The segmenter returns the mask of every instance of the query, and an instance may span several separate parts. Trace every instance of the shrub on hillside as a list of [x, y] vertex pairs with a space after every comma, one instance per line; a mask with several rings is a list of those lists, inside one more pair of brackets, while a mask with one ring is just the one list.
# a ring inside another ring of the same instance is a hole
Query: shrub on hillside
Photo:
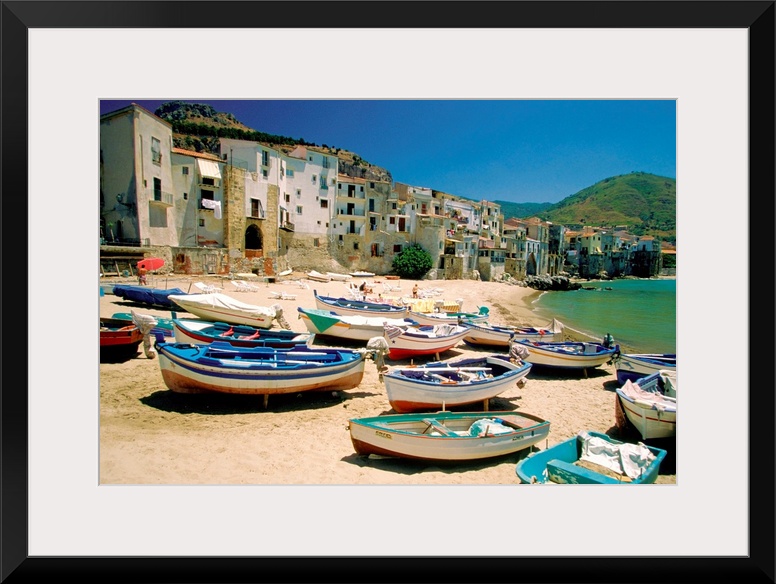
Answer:
[[418, 244], [414, 244], [405, 248], [394, 257], [392, 264], [394, 270], [400, 277], [408, 279], [420, 279], [433, 267], [433, 261], [431, 255], [427, 252]]

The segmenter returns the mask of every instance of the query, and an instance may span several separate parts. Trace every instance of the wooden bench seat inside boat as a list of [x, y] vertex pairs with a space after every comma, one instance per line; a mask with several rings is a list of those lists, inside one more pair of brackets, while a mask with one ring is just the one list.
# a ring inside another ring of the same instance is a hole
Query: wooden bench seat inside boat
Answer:
[[547, 470], [548, 476], [552, 482], [567, 484], [617, 484], [624, 482], [608, 476], [595, 472], [583, 467], [557, 459], [547, 462]]
[[423, 420], [428, 426], [427, 430], [431, 428], [435, 429], [442, 434], [448, 436], [456, 436], [457, 434], [453, 431], [449, 429], [436, 420], [431, 418], [424, 418]]

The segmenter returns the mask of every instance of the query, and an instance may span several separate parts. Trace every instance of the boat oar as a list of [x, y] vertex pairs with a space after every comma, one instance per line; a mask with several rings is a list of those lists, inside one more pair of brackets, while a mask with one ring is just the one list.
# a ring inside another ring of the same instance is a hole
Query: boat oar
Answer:
[[494, 420], [503, 425], [514, 429], [521, 430], [522, 428], [517, 424], [513, 422], [511, 422], [502, 418], [494, 418]]

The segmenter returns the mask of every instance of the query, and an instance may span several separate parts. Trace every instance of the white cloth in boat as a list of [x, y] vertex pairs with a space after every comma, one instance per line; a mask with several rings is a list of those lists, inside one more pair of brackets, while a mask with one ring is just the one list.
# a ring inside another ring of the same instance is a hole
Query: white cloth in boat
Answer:
[[658, 392], [645, 390], [635, 383], [627, 380], [620, 390], [624, 395], [634, 401], [651, 407], [656, 410], [671, 410], [675, 411], [676, 407], [676, 401], [669, 398]]
[[585, 432], [581, 432], [578, 437], [582, 442], [580, 459], [604, 466], [620, 474], [626, 475], [632, 479], [638, 478], [654, 460], [655, 456], [643, 443], [633, 444], [626, 443], [616, 444], [595, 436], [591, 436]]

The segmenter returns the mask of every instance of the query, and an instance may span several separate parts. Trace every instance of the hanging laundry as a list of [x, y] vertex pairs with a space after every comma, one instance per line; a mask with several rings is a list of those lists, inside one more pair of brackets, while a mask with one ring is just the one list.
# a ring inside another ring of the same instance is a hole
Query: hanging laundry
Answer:
[[214, 211], [214, 219], [221, 219], [222, 215], [221, 210], [221, 202], [209, 199], [204, 199], [203, 197], [202, 202], [202, 206], [206, 208], [213, 209]]

